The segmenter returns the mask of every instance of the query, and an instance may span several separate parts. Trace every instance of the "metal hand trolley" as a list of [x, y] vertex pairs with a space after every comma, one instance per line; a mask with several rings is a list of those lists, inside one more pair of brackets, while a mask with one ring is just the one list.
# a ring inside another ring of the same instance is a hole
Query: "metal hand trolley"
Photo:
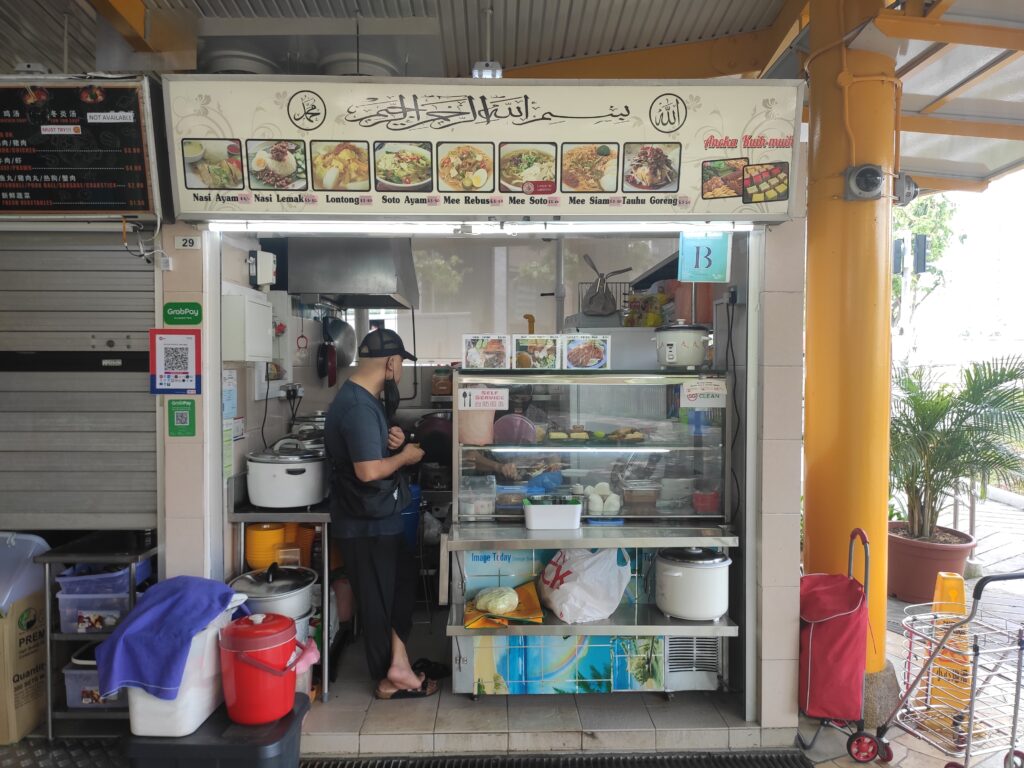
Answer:
[[983, 590], [992, 582], [1024, 579], [1024, 572], [982, 577], [974, 587], [972, 604], [969, 612], [960, 604], [938, 603], [909, 606], [903, 624], [907, 646], [904, 670], [904, 693], [895, 709], [876, 732], [880, 760], [887, 762], [892, 759], [892, 751], [885, 738], [893, 724], [923, 740], [947, 755], [963, 762], [948, 762], [945, 768], [968, 768], [973, 757], [1008, 750], [1003, 764], [1008, 768], [1024, 768], [1024, 752], [1017, 749], [1024, 651], [1024, 625], [981, 609]]
[[[863, 707], [868, 621], [868, 592], [870, 561], [870, 547], [866, 533], [858, 527], [850, 533], [847, 574], [809, 574], [802, 577], [800, 585], [800, 640], [799, 701], [801, 713], [820, 721], [813, 737], [807, 742], [798, 732], [798, 742], [804, 750], [812, 748], [824, 728], [833, 727], [847, 734], [847, 751], [856, 762], [869, 762], [878, 755], [879, 745], [874, 736], [864, 729]], [[864, 585], [853, 578], [853, 559], [855, 543], [859, 538], [864, 552]]]

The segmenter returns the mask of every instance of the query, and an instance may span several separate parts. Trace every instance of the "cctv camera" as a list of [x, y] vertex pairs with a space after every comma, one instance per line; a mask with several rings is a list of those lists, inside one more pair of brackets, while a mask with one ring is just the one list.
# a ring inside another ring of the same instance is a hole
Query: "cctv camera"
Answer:
[[879, 199], [882, 195], [882, 190], [885, 179], [881, 166], [874, 164], [863, 164], [855, 166], [848, 167], [845, 172], [844, 200], [872, 200]]
[[893, 193], [894, 201], [897, 206], [904, 206], [908, 205], [918, 197], [920, 191], [919, 186], [913, 178], [905, 172], [900, 171], [897, 175], [894, 181]]

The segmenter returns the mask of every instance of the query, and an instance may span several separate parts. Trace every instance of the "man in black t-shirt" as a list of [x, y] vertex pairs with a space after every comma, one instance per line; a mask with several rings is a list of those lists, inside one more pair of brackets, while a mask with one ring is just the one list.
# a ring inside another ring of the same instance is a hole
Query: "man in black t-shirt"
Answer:
[[405, 543], [401, 513], [411, 500], [408, 485], [400, 470], [421, 461], [424, 453], [417, 445], [407, 444], [401, 428], [387, 424], [398, 404], [403, 359], [415, 361], [395, 332], [385, 329], [370, 332], [360, 344], [358, 368], [340, 389], [326, 414], [325, 443], [331, 470], [331, 493], [332, 535], [338, 539], [360, 615], [368, 668], [377, 685], [376, 696], [382, 699], [424, 697], [437, 692], [437, 683], [413, 672], [406, 650], [415, 597], [416, 577], [413, 556]]

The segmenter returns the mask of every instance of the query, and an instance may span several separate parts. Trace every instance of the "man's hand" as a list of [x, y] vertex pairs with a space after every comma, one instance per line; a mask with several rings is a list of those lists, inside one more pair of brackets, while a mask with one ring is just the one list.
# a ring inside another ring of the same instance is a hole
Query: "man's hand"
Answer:
[[388, 434], [387, 445], [388, 449], [394, 451], [398, 450], [405, 442], [405, 435], [402, 429], [397, 426], [392, 426], [389, 430]]
[[407, 466], [419, 463], [424, 458], [425, 453], [419, 445], [411, 443], [407, 443], [401, 451], [399, 455], [403, 460], [403, 465]]
[[508, 463], [500, 464], [498, 468], [499, 473], [505, 478], [509, 480], [518, 480], [519, 476], [518, 470], [515, 463], [510, 462]]

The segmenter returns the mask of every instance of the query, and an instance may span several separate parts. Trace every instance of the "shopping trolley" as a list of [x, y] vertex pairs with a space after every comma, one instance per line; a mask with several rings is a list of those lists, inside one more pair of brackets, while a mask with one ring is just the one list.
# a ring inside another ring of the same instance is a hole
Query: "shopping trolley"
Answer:
[[968, 768], [972, 758], [1006, 749], [1005, 768], [1024, 768], [1024, 752], [1017, 749], [1024, 648], [1024, 624], [997, 615], [981, 608], [983, 591], [992, 582], [1024, 579], [1024, 572], [982, 577], [974, 587], [972, 604], [969, 611], [960, 603], [933, 603], [907, 607], [903, 627], [907, 647], [904, 668], [904, 692], [897, 706], [876, 732], [880, 760], [887, 762], [892, 759], [892, 751], [885, 737], [893, 724], [925, 741], [948, 756], [963, 760], [946, 763], [946, 768]]
[[[812, 748], [824, 728], [833, 727], [847, 734], [847, 751], [856, 762], [869, 762], [878, 755], [879, 745], [874, 736], [864, 729], [863, 699], [868, 623], [868, 592], [870, 561], [869, 541], [864, 531], [858, 528], [850, 533], [847, 574], [809, 574], [802, 577], [800, 585], [800, 640], [799, 699], [800, 709], [806, 716], [820, 720], [813, 737], [808, 742], [798, 732], [798, 741], [804, 750]], [[864, 581], [862, 586], [853, 576], [854, 543], [859, 539], [864, 549]]]

